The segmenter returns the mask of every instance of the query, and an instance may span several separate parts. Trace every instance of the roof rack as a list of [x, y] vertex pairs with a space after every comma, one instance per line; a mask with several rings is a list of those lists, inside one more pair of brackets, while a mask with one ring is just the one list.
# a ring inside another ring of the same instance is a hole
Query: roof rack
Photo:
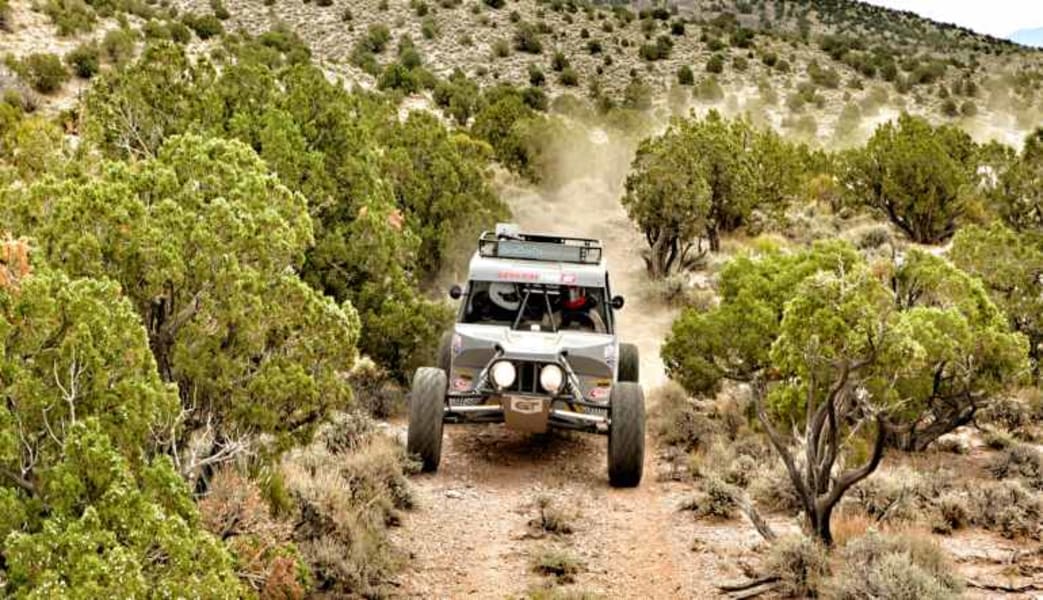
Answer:
[[479, 241], [479, 254], [483, 257], [518, 259], [548, 262], [563, 262], [587, 264], [599, 264], [602, 257], [602, 247], [600, 241], [588, 238], [537, 234], [521, 233], [516, 225], [498, 224], [495, 232], [486, 231], [481, 234]]

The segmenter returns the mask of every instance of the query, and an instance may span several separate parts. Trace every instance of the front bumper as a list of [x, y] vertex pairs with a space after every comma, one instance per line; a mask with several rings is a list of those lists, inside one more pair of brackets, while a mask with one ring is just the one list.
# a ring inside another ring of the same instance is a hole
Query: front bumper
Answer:
[[[600, 407], [601, 412], [579, 412], [562, 408], [552, 404], [547, 415], [547, 424], [549, 428], [565, 429], [604, 434], [608, 432], [609, 418], [606, 407]], [[503, 402], [499, 404], [464, 405], [456, 405], [450, 404], [445, 407], [444, 420], [449, 423], [501, 423], [506, 421], [506, 414]]]

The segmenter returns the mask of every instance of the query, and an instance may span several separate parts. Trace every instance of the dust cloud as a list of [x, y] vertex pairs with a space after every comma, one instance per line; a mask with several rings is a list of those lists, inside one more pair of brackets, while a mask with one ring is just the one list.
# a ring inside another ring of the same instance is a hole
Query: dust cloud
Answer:
[[508, 178], [500, 182], [501, 196], [511, 209], [515, 221], [526, 231], [574, 235], [600, 239], [604, 245], [613, 294], [625, 296], [626, 304], [619, 314], [619, 333], [622, 341], [637, 344], [641, 359], [641, 381], [647, 391], [668, 381], [658, 351], [678, 311], [652, 300], [647, 289], [650, 284], [642, 257], [645, 242], [641, 234], [631, 222], [621, 204], [625, 179], [636, 150], [638, 139], [601, 126], [569, 121], [566, 133], [546, 142], [541, 161], [545, 184], [538, 186], [527, 185]]

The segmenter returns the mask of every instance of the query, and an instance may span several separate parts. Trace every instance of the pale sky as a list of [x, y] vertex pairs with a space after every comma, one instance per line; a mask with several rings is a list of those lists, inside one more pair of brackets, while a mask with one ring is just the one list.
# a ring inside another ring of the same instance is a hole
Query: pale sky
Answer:
[[990, 34], [997, 37], [1006, 37], [1018, 30], [1043, 27], [1043, 1], [1039, 0], [865, 0], [872, 4], [903, 10], [908, 10], [937, 21], [953, 23], [983, 33]]

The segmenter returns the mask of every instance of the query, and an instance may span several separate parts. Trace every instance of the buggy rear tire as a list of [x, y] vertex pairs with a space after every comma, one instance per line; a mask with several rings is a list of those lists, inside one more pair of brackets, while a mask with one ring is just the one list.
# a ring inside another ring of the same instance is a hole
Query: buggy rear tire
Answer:
[[628, 343], [621, 343], [619, 346], [619, 358], [618, 381], [623, 382], [639, 382], [639, 352], [636, 345]]
[[447, 386], [446, 372], [439, 368], [421, 367], [415, 372], [410, 393], [410, 413], [407, 440], [407, 450], [409, 454], [418, 456], [422, 462], [422, 470], [426, 472], [436, 471], [439, 465], [442, 445], [444, 411]]
[[631, 382], [619, 382], [612, 388], [610, 400], [610, 420], [608, 446], [608, 468], [610, 485], [614, 487], [636, 487], [640, 483], [643, 472], [645, 437], [645, 411], [643, 391], [639, 384]]

